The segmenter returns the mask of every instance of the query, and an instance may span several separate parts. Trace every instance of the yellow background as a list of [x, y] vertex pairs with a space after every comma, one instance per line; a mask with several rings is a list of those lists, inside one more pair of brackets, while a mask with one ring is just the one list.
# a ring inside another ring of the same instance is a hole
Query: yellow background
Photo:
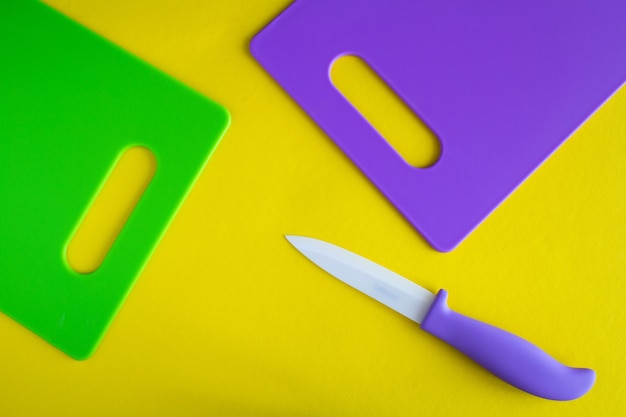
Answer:
[[[613, 416], [626, 415], [626, 260], [624, 249], [626, 230], [626, 89], [621, 90], [473, 233], [453, 253], [441, 254], [433, 250], [255, 61], [248, 52], [249, 39], [290, 3], [285, 0], [236, 1], [165, 0], [141, 1], [111, 0], [46, 0], [50, 4], [227, 107], [232, 115], [232, 124], [92, 359], [80, 363], [69, 358], [5, 316], [0, 314], [0, 416], [456, 416]], [[565, 364], [594, 368], [599, 376], [595, 387], [582, 399], [565, 403], [541, 400], [506, 385], [411, 322], [344, 285], [311, 264], [284, 240], [283, 234], [310, 235], [345, 247], [392, 269], [434, 291], [442, 287], [450, 292], [450, 307], [519, 334], [542, 347]]]

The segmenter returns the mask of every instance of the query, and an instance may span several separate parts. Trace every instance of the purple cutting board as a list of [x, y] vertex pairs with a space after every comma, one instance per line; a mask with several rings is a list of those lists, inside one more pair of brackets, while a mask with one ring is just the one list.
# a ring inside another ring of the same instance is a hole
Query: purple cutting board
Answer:
[[[251, 47], [253, 55], [433, 246], [440, 251], [451, 251], [504, 199], [626, 81], [626, 0], [563, 1], [537, 0], [512, 1], [492, 0], [396, 0], [374, 1], [352, 0], [297, 0], [254, 38]], [[442, 150], [441, 157], [433, 166], [421, 169], [409, 166], [331, 83], [329, 73], [333, 60], [346, 53], [362, 57], [429, 127], [440, 139]]]

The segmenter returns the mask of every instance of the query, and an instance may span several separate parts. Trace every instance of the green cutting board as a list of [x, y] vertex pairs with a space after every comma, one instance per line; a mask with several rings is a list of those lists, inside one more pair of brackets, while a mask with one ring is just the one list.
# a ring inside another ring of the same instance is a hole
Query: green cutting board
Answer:
[[[0, 41], [2, 53], [0, 70], [0, 310], [74, 358], [85, 359], [92, 354], [168, 225], [229, 124], [229, 115], [225, 109], [45, 5], [34, 1], [5, 1], [0, 3]], [[157, 168], [153, 178], [99, 268], [91, 274], [80, 274], [69, 268], [65, 252], [69, 241], [107, 174], [123, 152], [132, 146], [144, 146], [156, 155]]]

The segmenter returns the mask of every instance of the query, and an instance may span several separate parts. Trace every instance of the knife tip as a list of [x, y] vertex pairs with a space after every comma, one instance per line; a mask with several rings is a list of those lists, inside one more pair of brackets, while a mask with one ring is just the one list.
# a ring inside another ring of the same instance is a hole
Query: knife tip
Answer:
[[285, 239], [292, 245], [301, 251], [301, 246], [305, 245], [305, 247], [307, 243], [317, 240], [312, 238], [303, 236], [286, 234], [285, 236], [284, 234]]
[[293, 242], [298, 236], [286, 234], [282, 236], [293, 245]]

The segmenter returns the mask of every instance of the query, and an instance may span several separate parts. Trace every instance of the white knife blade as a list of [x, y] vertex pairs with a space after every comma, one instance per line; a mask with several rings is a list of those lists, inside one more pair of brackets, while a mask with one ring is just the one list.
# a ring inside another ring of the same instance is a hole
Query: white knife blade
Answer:
[[405, 278], [367, 259], [334, 245], [312, 238], [299, 236], [287, 235], [287, 240], [302, 253], [320, 267], [343, 282], [364, 293], [397, 312], [420, 324], [435, 299], [435, 294]]

